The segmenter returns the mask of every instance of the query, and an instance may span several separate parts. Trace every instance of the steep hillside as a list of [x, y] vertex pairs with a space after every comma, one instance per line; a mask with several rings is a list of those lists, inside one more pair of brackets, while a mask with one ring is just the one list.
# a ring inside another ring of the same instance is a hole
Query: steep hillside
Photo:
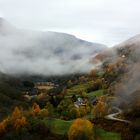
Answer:
[[124, 106], [124, 101], [126, 104], [127, 105], [138, 105], [139, 100], [140, 98], [137, 97], [139, 97], [138, 94], [140, 94], [139, 90], [140, 88], [139, 81], [140, 83], [140, 73], [139, 75], [140, 67], [140, 35], [138, 35], [112, 48], [102, 52], [95, 56], [93, 60], [97, 63], [100, 62], [103, 69], [105, 69], [104, 77], [105, 79], [113, 88], [112, 92], [117, 96], [121, 99], [120, 100], [119, 105], [121, 102]]
[[20, 84], [21, 84], [20, 80], [14, 78], [1, 73], [0, 74], [0, 119], [6, 115], [16, 106], [21, 106], [25, 108], [29, 107], [28, 106], [28, 103], [24, 101], [22, 92], [20, 88]]

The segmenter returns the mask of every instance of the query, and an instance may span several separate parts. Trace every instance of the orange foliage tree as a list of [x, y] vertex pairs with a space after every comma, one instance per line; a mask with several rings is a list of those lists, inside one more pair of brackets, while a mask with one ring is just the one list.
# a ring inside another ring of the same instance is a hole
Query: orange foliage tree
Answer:
[[0, 135], [4, 134], [6, 131], [6, 127], [7, 125], [5, 120], [1, 122], [0, 123]]
[[34, 115], [38, 115], [39, 114], [41, 110], [39, 105], [36, 103], [34, 103], [32, 107], [32, 114]]
[[15, 108], [12, 114], [10, 119], [12, 124], [15, 129], [18, 129], [26, 125], [27, 123], [25, 115], [24, 117], [22, 111], [20, 108], [16, 107]]
[[68, 132], [68, 136], [69, 140], [94, 140], [94, 139], [93, 124], [89, 121], [85, 119], [76, 119], [71, 126]]

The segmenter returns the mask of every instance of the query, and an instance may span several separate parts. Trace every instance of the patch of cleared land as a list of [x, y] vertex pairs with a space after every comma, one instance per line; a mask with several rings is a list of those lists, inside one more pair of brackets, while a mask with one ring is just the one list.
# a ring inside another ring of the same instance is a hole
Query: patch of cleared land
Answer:
[[[63, 135], [67, 133], [73, 121], [71, 120], [72, 121], [67, 121], [59, 119], [45, 119], [43, 120], [47, 126], [52, 130], [50, 131], [56, 134], [60, 134]], [[106, 130], [100, 129], [95, 127], [95, 136], [96, 140], [121, 140], [121, 136], [119, 134], [105, 131]]]
[[104, 90], [96, 90], [98, 91], [94, 91], [87, 94], [88, 96], [89, 97], [93, 97], [97, 96], [98, 97], [103, 95]]

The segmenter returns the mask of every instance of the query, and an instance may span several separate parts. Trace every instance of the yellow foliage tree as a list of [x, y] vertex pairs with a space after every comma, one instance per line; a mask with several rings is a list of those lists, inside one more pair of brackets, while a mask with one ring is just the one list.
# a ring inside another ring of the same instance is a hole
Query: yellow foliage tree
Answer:
[[39, 114], [41, 110], [38, 104], [36, 103], [34, 103], [32, 107], [32, 114], [34, 115], [38, 115]]
[[68, 132], [68, 136], [69, 140], [94, 140], [94, 139], [93, 124], [89, 121], [85, 119], [76, 119], [71, 126]]
[[17, 129], [18, 129], [26, 125], [27, 123], [26, 118], [24, 117], [21, 109], [17, 107], [16, 106], [11, 116], [11, 122], [14, 128]]
[[42, 109], [41, 109], [39, 113], [39, 114], [42, 118], [47, 117], [49, 113], [48, 110], [49, 109], [44, 109], [46, 108]]
[[105, 102], [99, 100], [97, 104], [94, 108], [94, 115], [97, 117], [103, 117], [107, 112], [107, 106]]

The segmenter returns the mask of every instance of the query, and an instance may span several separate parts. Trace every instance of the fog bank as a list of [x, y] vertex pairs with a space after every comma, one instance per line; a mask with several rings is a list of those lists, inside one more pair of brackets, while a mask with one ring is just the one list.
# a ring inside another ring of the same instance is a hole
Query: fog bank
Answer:
[[94, 67], [93, 65], [89, 63], [90, 58], [92, 57], [98, 52], [104, 49], [105, 47], [106, 46], [100, 44], [92, 43], [76, 38], [75, 36], [63, 33], [51, 32], [44, 32], [24, 30], [18, 29], [10, 24], [5, 20], [1, 18], [0, 21], [0, 70], [4, 73], [15, 75], [22, 74], [26, 74], [39, 75], [37, 74], [46, 75], [58, 75], [76, 73], [80, 73], [87, 72]]

